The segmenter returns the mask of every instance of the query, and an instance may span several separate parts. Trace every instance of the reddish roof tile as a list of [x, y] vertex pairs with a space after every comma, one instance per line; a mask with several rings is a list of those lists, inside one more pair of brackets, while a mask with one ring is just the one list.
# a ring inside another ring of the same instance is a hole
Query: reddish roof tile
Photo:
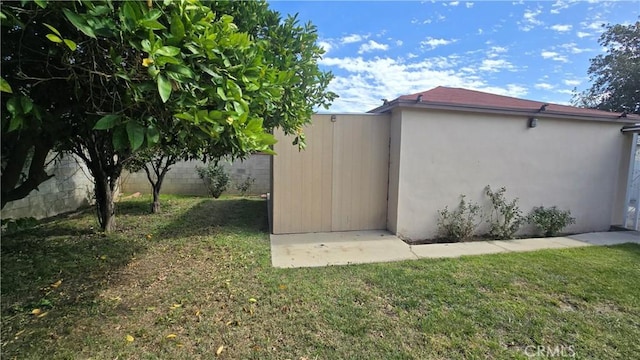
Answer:
[[[444, 87], [440, 86], [430, 90], [413, 94], [401, 96], [392, 102], [413, 101], [417, 101], [418, 96], [422, 95], [420, 102], [427, 104], [448, 105], [466, 107], [474, 107], [490, 109], [525, 111], [537, 112], [544, 104], [548, 104], [543, 111], [548, 114], [554, 113], [563, 115], [595, 117], [612, 119], [613, 120], [618, 119], [621, 114], [606, 111], [583, 108], [522, 99], [511, 97], [498, 95], [472, 90]], [[640, 115], [629, 114], [627, 120], [640, 121]]]

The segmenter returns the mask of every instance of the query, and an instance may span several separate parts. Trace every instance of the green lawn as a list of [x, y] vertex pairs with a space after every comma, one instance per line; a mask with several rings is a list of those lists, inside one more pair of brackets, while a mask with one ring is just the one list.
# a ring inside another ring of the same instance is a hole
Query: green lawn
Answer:
[[118, 233], [106, 236], [97, 231], [92, 209], [73, 216], [44, 221], [34, 229], [2, 236], [2, 359], [173, 359], [214, 358], [222, 345], [219, 359], [377, 359], [528, 358], [526, 354], [554, 354], [593, 359], [640, 359], [640, 246], [630, 245], [505, 254], [449, 259], [303, 269], [271, 269], [265, 201], [257, 199], [210, 199], [163, 197], [163, 214], [147, 214], [149, 197], [118, 204]]

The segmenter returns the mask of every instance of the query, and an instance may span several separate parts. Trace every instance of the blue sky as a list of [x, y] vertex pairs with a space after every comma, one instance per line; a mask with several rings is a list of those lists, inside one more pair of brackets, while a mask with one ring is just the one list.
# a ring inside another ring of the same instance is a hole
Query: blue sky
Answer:
[[321, 69], [333, 71], [335, 77], [329, 88], [340, 96], [329, 110], [336, 112], [357, 112], [369, 110], [381, 104], [382, 97], [391, 100], [401, 95], [423, 91], [438, 86], [460, 87], [535, 100], [565, 104], [570, 102], [573, 89], [583, 90], [589, 86], [588, 71], [589, 59], [603, 52], [597, 41], [605, 24], [629, 24], [639, 20], [640, 1], [603, 2], [599, 1], [378, 1], [280, 1], [272, 0], [269, 7], [283, 14], [298, 14], [301, 22], [312, 21], [318, 28], [318, 43], [327, 51], [320, 62]]

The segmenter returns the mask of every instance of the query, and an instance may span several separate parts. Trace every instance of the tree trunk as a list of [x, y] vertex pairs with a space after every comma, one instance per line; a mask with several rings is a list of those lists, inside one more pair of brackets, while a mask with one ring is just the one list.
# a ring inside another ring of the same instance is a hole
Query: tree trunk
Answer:
[[103, 231], [110, 234], [115, 228], [115, 212], [114, 195], [109, 183], [108, 179], [104, 178], [98, 179], [94, 174], [95, 184], [95, 191], [96, 205], [99, 223]]
[[154, 213], [159, 213], [160, 211], [160, 202], [159, 198], [160, 192], [160, 188], [156, 186], [153, 186], [153, 201], [151, 207], [151, 212]]

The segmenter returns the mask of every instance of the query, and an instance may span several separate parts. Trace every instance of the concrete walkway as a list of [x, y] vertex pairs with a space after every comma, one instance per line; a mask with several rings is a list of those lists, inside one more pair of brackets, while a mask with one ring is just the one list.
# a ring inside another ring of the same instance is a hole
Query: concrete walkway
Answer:
[[271, 243], [272, 265], [279, 268], [310, 267], [396, 261], [412, 259], [457, 257], [461, 256], [511, 252], [532, 251], [544, 249], [556, 249], [600, 245], [613, 245], [632, 242], [640, 245], [640, 231], [586, 233], [567, 237], [521, 239], [504, 241], [485, 241], [441, 244], [409, 245], [387, 231], [381, 230], [372, 231], [361, 231], [322, 233], [275, 235], [271, 235]]

